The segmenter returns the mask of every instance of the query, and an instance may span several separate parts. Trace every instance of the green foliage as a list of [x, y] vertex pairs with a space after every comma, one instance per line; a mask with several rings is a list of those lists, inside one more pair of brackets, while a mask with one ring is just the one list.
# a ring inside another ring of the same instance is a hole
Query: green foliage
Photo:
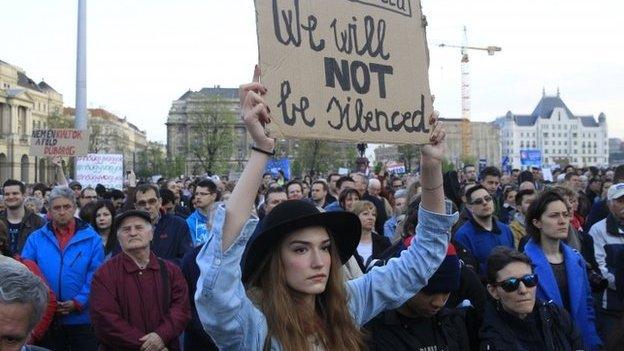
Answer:
[[463, 166], [468, 164], [475, 165], [477, 168], [478, 166], [478, 161], [476, 156], [462, 156], [461, 161]]
[[139, 152], [137, 168], [136, 172], [137, 176], [142, 178], [162, 173], [164, 171], [172, 170], [172, 168], [167, 166], [164, 153], [162, 150], [162, 145], [156, 143], [150, 142], [144, 151]]
[[301, 176], [312, 173], [316, 174], [325, 175], [331, 172], [336, 171], [341, 167], [352, 168], [357, 152], [356, 148], [354, 144], [344, 144], [320, 140], [299, 140], [294, 159], [291, 165], [293, 176]]
[[455, 170], [455, 166], [452, 162], [445, 158], [444, 158], [442, 162], [442, 172], [444, 173]]
[[206, 101], [193, 105], [192, 109], [189, 113], [192, 125], [189, 137], [191, 138], [190, 152], [197, 160], [204, 172], [215, 174], [220, 174], [227, 173], [229, 169], [228, 165], [233, 153], [234, 131], [234, 126], [236, 122], [236, 118], [234, 114], [228, 107], [228, 102], [223, 101], [220, 97], [212, 97]]
[[412, 172], [412, 167], [411, 167], [413, 163], [418, 161], [420, 157], [420, 145], [405, 144], [398, 146], [398, 150], [400, 157], [400, 161], [404, 162], [406, 168], [406, 172], [408, 173]]

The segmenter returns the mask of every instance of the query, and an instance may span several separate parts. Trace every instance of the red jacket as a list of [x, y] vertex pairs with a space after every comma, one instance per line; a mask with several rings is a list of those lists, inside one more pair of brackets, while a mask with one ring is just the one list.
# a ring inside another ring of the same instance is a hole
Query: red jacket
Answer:
[[38, 266], [34, 261], [21, 259], [18, 255], [16, 259], [27, 267], [30, 271], [41, 279], [48, 288], [48, 304], [42, 318], [32, 331], [30, 343], [33, 344], [41, 340], [47, 331], [53, 319], [56, 312], [57, 304], [56, 298], [53, 292], [49, 289], [48, 284], [45, 278], [42, 274]]
[[147, 334], [154, 332], [159, 335], [169, 350], [179, 350], [179, 336], [184, 330], [191, 317], [187, 284], [180, 269], [173, 263], [163, 260], [169, 279], [170, 302], [168, 311], [163, 311], [165, 295], [163, 281], [158, 260], [155, 254], [151, 253], [150, 260], [146, 268], [142, 271], [127, 254], [122, 252], [115, 256], [100, 267], [94, 276], [91, 289], [90, 312], [92, 323], [100, 344], [100, 350], [139, 350], [142, 344], [139, 339]]

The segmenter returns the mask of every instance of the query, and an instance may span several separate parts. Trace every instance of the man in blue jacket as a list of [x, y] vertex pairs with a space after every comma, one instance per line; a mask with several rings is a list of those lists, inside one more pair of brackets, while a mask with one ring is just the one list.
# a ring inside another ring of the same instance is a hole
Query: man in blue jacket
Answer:
[[184, 219], [175, 215], [165, 213], [161, 208], [161, 203], [160, 193], [155, 185], [147, 184], [143, 184], [136, 187], [135, 198], [135, 208], [149, 213], [154, 227], [154, 234], [152, 242], [152, 251], [160, 258], [169, 260], [180, 266], [182, 258], [192, 248], [191, 239], [188, 226]]
[[189, 228], [193, 246], [196, 247], [201, 245], [209, 239], [208, 235], [210, 230], [210, 219], [214, 204], [219, 200], [219, 193], [215, 183], [208, 179], [203, 179], [197, 183], [194, 194], [195, 196], [195, 211], [185, 220]]
[[76, 199], [73, 191], [66, 187], [55, 187], [51, 192], [49, 197], [51, 222], [32, 233], [28, 238], [22, 252], [22, 257], [37, 263], [58, 300], [57, 313], [52, 326], [42, 342], [43, 346], [55, 350], [97, 350], [97, 342], [92, 331], [88, 308], [91, 283], [94, 273], [103, 262], [104, 252], [101, 237], [86, 223], [73, 217], [76, 207]]
[[467, 208], [472, 215], [470, 219], [463, 224], [457, 231], [454, 238], [462, 247], [466, 249], [476, 258], [479, 263], [479, 274], [483, 279], [485, 276], [487, 259], [492, 249], [497, 246], [505, 246], [510, 248], [514, 248], [513, 236], [509, 227], [505, 224], [497, 220], [494, 216], [495, 206], [493, 197], [486, 188], [481, 185], [476, 185], [466, 191]]

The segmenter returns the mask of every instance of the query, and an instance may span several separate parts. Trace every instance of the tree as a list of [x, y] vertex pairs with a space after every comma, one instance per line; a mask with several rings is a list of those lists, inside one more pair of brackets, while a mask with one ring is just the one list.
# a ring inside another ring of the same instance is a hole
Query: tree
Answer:
[[226, 173], [228, 169], [228, 164], [231, 158], [233, 152], [234, 132], [234, 127], [237, 121], [235, 115], [229, 107], [232, 104], [218, 96], [214, 96], [202, 101], [193, 104], [189, 113], [189, 124], [191, 124], [191, 134], [190, 151], [195, 157], [205, 172], [215, 174]]
[[[99, 153], [103, 148], [104, 143], [103, 140], [104, 136], [103, 133], [103, 129], [101, 125], [93, 123], [91, 119], [89, 121], [89, 149], [88, 149], [90, 153]], [[112, 136], [107, 136], [110, 137]], [[117, 143], [113, 144], [114, 145]]]
[[354, 162], [357, 156], [356, 147], [352, 144], [346, 144], [321, 140], [299, 140], [292, 166], [292, 173], [296, 175], [305, 175], [303, 174], [313, 175], [326, 174], [331, 171], [335, 171], [341, 167], [352, 168]]
[[398, 151], [400, 155], [401, 159], [404, 163], [406, 168], [406, 172], [409, 173], [412, 171], [412, 160], [418, 160], [420, 156], [420, 146], [416, 145], [408, 144], [398, 145]]

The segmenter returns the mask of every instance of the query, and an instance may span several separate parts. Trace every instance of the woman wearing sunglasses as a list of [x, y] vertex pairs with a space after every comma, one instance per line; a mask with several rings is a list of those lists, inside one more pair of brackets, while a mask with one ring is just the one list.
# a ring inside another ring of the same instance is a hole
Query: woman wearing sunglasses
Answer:
[[568, 311], [574, 323], [581, 332], [586, 349], [591, 350], [599, 350], [602, 343], [596, 330], [592, 295], [587, 273], [586, 263], [580, 254], [563, 241], [568, 237], [571, 215], [570, 209], [566, 204], [565, 199], [554, 190], [548, 190], [540, 195], [529, 207], [526, 218], [526, 230], [530, 238], [525, 248], [526, 255], [530, 257], [535, 266], [535, 271], [540, 278], [537, 290], [537, 297], [544, 300], [553, 302]]
[[487, 276], [488, 282], [487, 289], [494, 301], [487, 304], [482, 328], [480, 333], [481, 343], [481, 350], [520, 351], [538, 350], [543, 351], [568, 351], [585, 350], [581, 335], [566, 311], [551, 301], [545, 302], [536, 299], [536, 292], [539, 279], [533, 270], [530, 258], [516, 250], [505, 247], [497, 247], [492, 252], [487, 261]]

